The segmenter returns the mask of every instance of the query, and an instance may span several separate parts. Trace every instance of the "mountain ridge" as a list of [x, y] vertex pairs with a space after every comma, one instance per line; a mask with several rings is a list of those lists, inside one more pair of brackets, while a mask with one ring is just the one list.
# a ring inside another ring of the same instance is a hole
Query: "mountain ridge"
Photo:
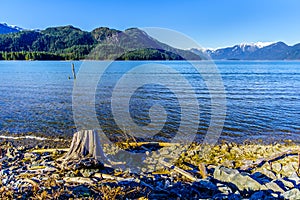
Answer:
[[5, 34], [18, 32], [24, 30], [24, 29], [17, 26], [11, 25], [6, 24], [8, 23], [0, 23], [0, 34]]
[[116, 59], [123, 60], [181, 60], [185, 59], [194, 60], [202, 60], [201, 56], [195, 54], [187, 50], [183, 50], [172, 47], [166, 44], [162, 43], [151, 37], [143, 31], [136, 28], [130, 28], [122, 31], [105, 27], [97, 28], [90, 32], [82, 30], [71, 25], [66, 26], [50, 27], [40, 31], [30, 30], [25, 30], [8, 34], [0, 34], [0, 59], [5, 60], [13, 60], [17, 59], [24, 60], [49, 59], [65, 59], [72, 60], [85, 59], [108, 60], [112, 60]]
[[195, 53], [203, 52], [208, 54], [213, 60], [300, 60], [300, 43], [292, 46], [287, 45], [283, 42], [279, 41], [280, 42], [272, 42], [263, 44], [259, 42], [257, 43], [245, 43], [237, 45], [231, 47], [219, 48], [214, 50], [206, 49], [208, 50], [191, 49]]
[[267, 42], [243, 43], [229, 47], [214, 49], [196, 49], [184, 50], [175, 48], [161, 42], [151, 37], [146, 33], [136, 28], [129, 28], [123, 31], [106, 27], [100, 27], [90, 31], [85, 31], [71, 25], [54, 27], [49, 27], [43, 30], [28, 30], [15, 26], [11, 26], [4, 23], [0, 23], [0, 60], [29, 59], [43, 59], [44, 55], [48, 55], [46, 59], [86, 59], [84, 58], [101, 60], [112, 59], [147, 60], [151, 59], [158, 60], [179, 60], [183, 59], [198, 60], [206, 59], [210, 57], [214, 60], [300, 60], [300, 43], [290, 46], [282, 42]]

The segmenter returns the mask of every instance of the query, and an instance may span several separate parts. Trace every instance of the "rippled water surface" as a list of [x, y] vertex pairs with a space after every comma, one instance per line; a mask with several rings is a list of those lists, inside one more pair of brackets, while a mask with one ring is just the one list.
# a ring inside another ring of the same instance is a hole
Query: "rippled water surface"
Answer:
[[[97, 119], [104, 130], [111, 133], [120, 131], [123, 127], [119, 127], [120, 120], [115, 121], [111, 111], [112, 92], [118, 91], [118, 101], [123, 102], [128, 94], [128, 83], [136, 84], [134, 77], [144, 75], [158, 77], [162, 80], [170, 81], [170, 85], [164, 85], [152, 83], [147, 85], [141, 85], [132, 95], [129, 106], [115, 108], [115, 112], [128, 112], [134, 123], [139, 127], [151, 124], [153, 115], [158, 124], [165, 125], [165, 129], [160, 130], [160, 136], [173, 137], [180, 126], [185, 125], [184, 129], [189, 133], [190, 126], [197, 123], [199, 135], [205, 135], [209, 124], [211, 115], [210, 92], [202, 78], [188, 63], [176, 61], [153, 62], [162, 66], [168, 66], [176, 70], [178, 74], [171, 70], [169, 71], [164, 68], [157, 68], [155, 73], [146, 70], [127, 75], [133, 66], [152, 63], [152, 62], [115, 62], [112, 67], [108, 69], [98, 84], [96, 92], [96, 106]], [[300, 140], [300, 62], [284, 61], [261, 62], [255, 61], [217, 61], [216, 65], [220, 72], [225, 87], [227, 112], [222, 134], [223, 139], [231, 139], [262, 138], [266, 140], [272, 137], [276, 139], [289, 139]], [[0, 66], [0, 133], [43, 133], [51, 135], [70, 135], [76, 131], [73, 119], [72, 108], [72, 92], [74, 82], [72, 78], [71, 62], [31, 62], [15, 61], [7, 62], [1, 61]], [[181, 95], [185, 105], [194, 104], [189, 96], [195, 93], [199, 104], [199, 120], [195, 121], [193, 116], [188, 116], [188, 123], [183, 123], [181, 103], [177, 98]], [[149, 110], [154, 105], [160, 105], [158, 111], [152, 110], [150, 118]], [[122, 78], [127, 80], [126, 84], [119, 86], [117, 81]], [[187, 85], [177, 77], [179, 73], [191, 86]], [[77, 72], [83, 62], [74, 62]], [[206, 66], [201, 62], [191, 62], [198, 66]], [[101, 62], [94, 62], [95, 67], [102, 67]]]

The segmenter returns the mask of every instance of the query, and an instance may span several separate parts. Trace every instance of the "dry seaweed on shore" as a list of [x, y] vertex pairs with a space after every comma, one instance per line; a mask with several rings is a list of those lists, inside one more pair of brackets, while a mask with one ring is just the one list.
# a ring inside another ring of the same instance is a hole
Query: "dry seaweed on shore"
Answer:
[[[296, 154], [286, 155], [277, 160], [267, 161], [260, 166], [241, 170], [242, 166], [252, 164], [263, 158], [268, 158], [286, 151], [297, 151], [299, 146], [292, 144], [278, 144], [268, 145], [246, 144], [224, 143], [213, 147], [200, 145], [195, 143], [188, 147], [175, 164], [175, 166], [167, 166], [160, 171], [149, 173], [136, 174], [112, 168], [103, 168], [84, 167], [73, 170], [66, 170], [59, 168], [55, 161], [59, 157], [63, 156], [67, 149], [34, 149], [24, 146], [15, 147], [10, 142], [3, 142], [1, 146], [0, 158], [2, 162], [0, 174], [0, 199], [7, 199], [127, 199], [196, 199], [203, 198], [220, 199], [265, 198], [291, 199], [300, 195], [300, 191], [296, 188], [300, 187], [300, 179], [297, 174], [298, 158]], [[194, 180], [186, 177], [185, 172], [195, 178]], [[208, 153], [203, 153], [203, 149], [209, 149]]]

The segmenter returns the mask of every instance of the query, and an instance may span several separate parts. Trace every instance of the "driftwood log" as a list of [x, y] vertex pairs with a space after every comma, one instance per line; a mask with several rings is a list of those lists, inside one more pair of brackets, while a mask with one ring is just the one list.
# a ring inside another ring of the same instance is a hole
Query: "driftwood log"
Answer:
[[182, 169], [167, 162], [163, 160], [159, 160], [160, 163], [164, 166], [174, 170], [175, 171], [179, 173], [184, 176], [190, 180], [194, 182], [200, 180], [191, 174]]
[[44, 152], [53, 153], [59, 151], [64, 152], [68, 152], [69, 150], [69, 148], [61, 148], [63, 149], [58, 148], [56, 149], [37, 149], [30, 151], [33, 153], [46, 153]]
[[299, 155], [298, 156], [298, 170], [296, 171], [299, 171], [300, 161], [300, 156], [298, 148], [297, 150], [289, 150], [282, 152], [279, 153], [271, 156], [267, 158], [261, 158], [259, 159], [255, 162], [251, 164], [247, 164], [243, 166], [240, 167], [240, 170], [249, 171], [257, 167], [261, 167], [264, 163], [270, 163], [277, 160], [281, 159], [287, 156]]

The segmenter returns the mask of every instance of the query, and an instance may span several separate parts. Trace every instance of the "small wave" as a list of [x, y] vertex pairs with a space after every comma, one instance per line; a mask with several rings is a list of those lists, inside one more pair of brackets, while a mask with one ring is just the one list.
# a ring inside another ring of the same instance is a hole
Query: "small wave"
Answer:
[[43, 141], [47, 140], [56, 141], [66, 141], [63, 139], [57, 139], [57, 138], [55, 139], [42, 137], [34, 136], [15, 136], [17, 137], [12, 136], [8, 136], [0, 135], [0, 139], [7, 139], [16, 140], [25, 139], [29, 139]]

